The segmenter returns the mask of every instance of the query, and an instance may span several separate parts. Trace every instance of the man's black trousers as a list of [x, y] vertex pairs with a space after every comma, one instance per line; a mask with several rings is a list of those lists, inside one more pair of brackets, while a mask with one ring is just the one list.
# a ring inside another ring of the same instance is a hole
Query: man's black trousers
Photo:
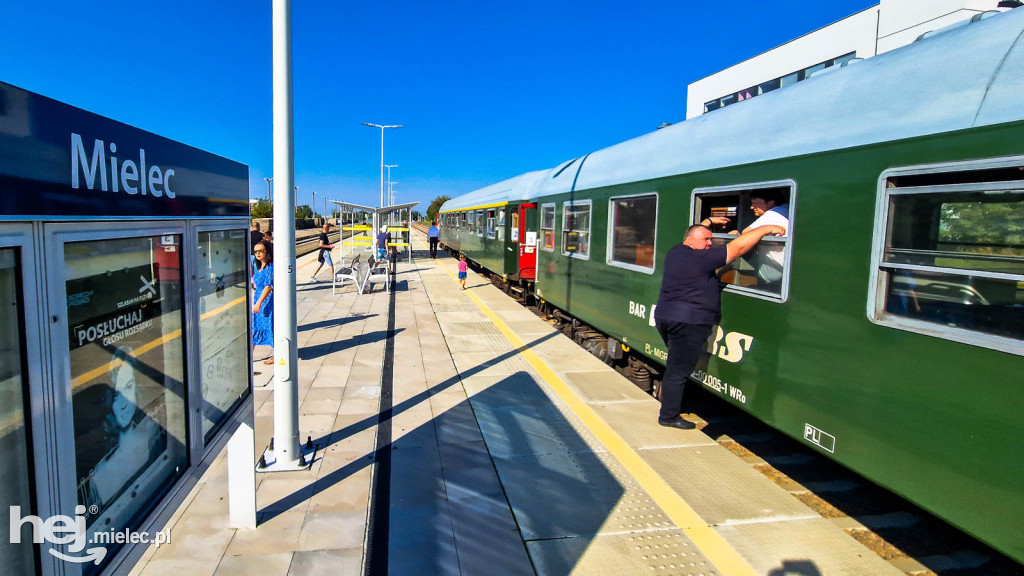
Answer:
[[429, 249], [431, 258], [436, 258], [437, 250], [439, 239], [438, 237], [429, 237]]
[[666, 371], [663, 378], [661, 392], [661, 407], [658, 419], [670, 420], [680, 416], [684, 389], [687, 380], [705, 350], [706, 342], [711, 333], [712, 326], [671, 321], [656, 320], [656, 326], [667, 347]]

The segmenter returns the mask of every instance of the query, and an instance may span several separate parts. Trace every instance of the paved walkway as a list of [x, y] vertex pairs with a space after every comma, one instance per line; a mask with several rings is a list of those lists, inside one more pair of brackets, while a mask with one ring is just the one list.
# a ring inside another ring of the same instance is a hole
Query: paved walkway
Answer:
[[[387, 572], [391, 574], [873, 574], [902, 574], [701, 433], [657, 427], [655, 401], [478, 276], [471, 274], [466, 292], [456, 287], [454, 258], [427, 258], [423, 239], [415, 234], [416, 260], [400, 263], [395, 301], [390, 499], [386, 516], [370, 507], [389, 302], [384, 290], [358, 296], [351, 285], [334, 297], [329, 282], [298, 286], [300, 431], [324, 446], [310, 472], [258, 475], [259, 527], [255, 530], [227, 529], [226, 463], [223, 454], [200, 481], [171, 523], [172, 544], [148, 552], [133, 573], [146, 576], [162, 574], [363, 574], [369, 519], [388, 522]], [[257, 454], [267, 445], [272, 428], [271, 369], [255, 363]], [[306, 278], [317, 262], [300, 258], [299, 278]]]

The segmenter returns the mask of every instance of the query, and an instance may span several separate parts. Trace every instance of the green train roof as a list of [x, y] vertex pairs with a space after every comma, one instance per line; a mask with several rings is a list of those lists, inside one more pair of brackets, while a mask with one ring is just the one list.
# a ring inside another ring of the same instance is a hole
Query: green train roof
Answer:
[[452, 199], [441, 208], [444, 212], [506, 201], [519, 201], [578, 190], [585, 190], [676, 175], [942, 133], [1024, 119], [1024, 39], [1024, 8], [1013, 10], [932, 35], [906, 46], [668, 127], [564, 163], [555, 168], [528, 173]]

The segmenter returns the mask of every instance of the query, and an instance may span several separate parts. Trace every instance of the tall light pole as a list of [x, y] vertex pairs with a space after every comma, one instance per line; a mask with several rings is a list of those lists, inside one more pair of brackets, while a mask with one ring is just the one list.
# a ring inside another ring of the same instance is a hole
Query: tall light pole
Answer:
[[[391, 168], [398, 167], [398, 165], [384, 165], [387, 169], [387, 205], [390, 206], [394, 205], [392, 193]], [[391, 217], [391, 213], [389, 213], [389, 224], [395, 223]]]
[[273, 154], [274, 177], [279, 185], [275, 191], [274, 214], [275, 232], [278, 237], [275, 258], [273, 286], [275, 295], [274, 318], [274, 434], [271, 445], [263, 454], [258, 469], [264, 471], [283, 471], [308, 469], [312, 462], [307, 460], [299, 442], [299, 416], [296, 294], [295, 215], [296, 189], [294, 185], [294, 138], [292, 92], [291, 0], [272, 0], [273, 108]]
[[316, 192], [312, 190], [312, 209], [314, 222], [315, 224], [316, 212], [316, 205], [315, 198]]
[[272, 186], [273, 178], [266, 178], [265, 176], [264, 180], [266, 180], [268, 185], [268, 194], [267, 201], [270, 202], [271, 200], [272, 190]]
[[[384, 130], [387, 128], [400, 128], [404, 125], [379, 125], [365, 122], [361, 124], [363, 125], [380, 128], [381, 132], [381, 156], [380, 165], [381, 169], [380, 184], [380, 207], [385, 206], [384, 172]], [[379, 226], [379, 223], [375, 223], [375, 227]]]

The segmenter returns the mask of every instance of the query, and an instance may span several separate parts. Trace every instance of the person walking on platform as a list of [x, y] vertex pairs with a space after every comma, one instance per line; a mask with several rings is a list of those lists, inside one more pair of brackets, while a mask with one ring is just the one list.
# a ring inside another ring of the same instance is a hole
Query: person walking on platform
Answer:
[[249, 234], [250, 242], [250, 258], [251, 272], [250, 276], [257, 270], [259, 263], [253, 252], [257, 244], [262, 241], [264, 235], [261, 231], [261, 226], [259, 222], [255, 220], [253, 220]]
[[322, 232], [319, 237], [319, 249], [318, 260], [319, 264], [317, 270], [310, 276], [310, 283], [317, 283], [316, 275], [325, 264], [330, 268], [332, 278], [335, 276], [335, 270], [330, 253], [334, 246], [330, 244], [328, 236], [330, 228], [330, 223], [325, 223], [322, 228]]
[[468, 273], [468, 267], [465, 255], [461, 255], [458, 265], [458, 281], [460, 286], [462, 290], [466, 290], [466, 281]]
[[377, 250], [377, 259], [382, 260], [386, 258], [388, 253], [388, 245], [391, 240], [391, 236], [386, 225], [382, 225], [379, 233], [376, 238]]
[[274, 250], [273, 243], [273, 235], [272, 231], [268, 230], [264, 234], [261, 242], [263, 243], [265, 248], [273, 255]]
[[[253, 283], [254, 287], [252, 313], [252, 327], [253, 333], [252, 342], [254, 346], [260, 345], [273, 347], [274, 343], [273, 336], [274, 329], [273, 322], [274, 317], [273, 306], [273, 287], [274, 277], [272, 251], [260, 241], [253, 249], [254, 254], [259, 262], [259, 266], [253, 277]], [[263, 363], [268, 365], [273, 364], [273, 352]]]
[[439, 230], [436, 223], [432, 223], [428, 231], [429, 250], [431, 258], [436, 259], [437, 255], [437, 248], [439, 240]]
[[661, 407], [657, 423], [663, 426], [684, 429], [694, 429], [695, 425], [681, 417], [684, 386], [697, 363], [714, 326], [719, 321], [721, 306], [721, 286], [716, 271], [754, 248], [765, 235], [784, 235], [786, 230], [779, 226], [767, 225], [746, 232], [724, 246], [712, 247], [712, 230], [703, 224], [696, 224], [687, 229], [683, 242], [671, 248], [665, 258], [661, 288], [654, 314], [657, 329], [667, 347], [666, 369], [661, 386]]

